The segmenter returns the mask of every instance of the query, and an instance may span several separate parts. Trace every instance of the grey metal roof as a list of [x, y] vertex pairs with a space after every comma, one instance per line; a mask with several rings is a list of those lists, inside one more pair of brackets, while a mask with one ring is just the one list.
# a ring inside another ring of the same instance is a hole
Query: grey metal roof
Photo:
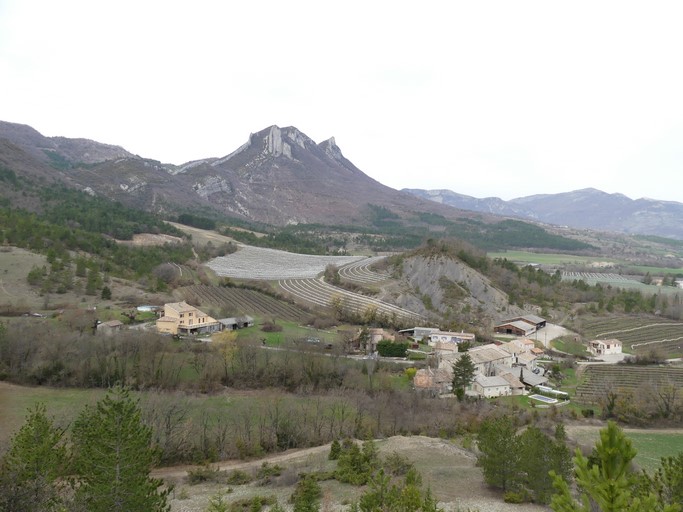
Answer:
[[508, 325], [515, 327], [526, 332], [531, 328], [532, 328], [528, 322], [526, 322], [519, 320], [515, 320], [517, 321], [510, 321], [499, 324], [494, 327], [498, 328], [496, 327], [502, 327]]

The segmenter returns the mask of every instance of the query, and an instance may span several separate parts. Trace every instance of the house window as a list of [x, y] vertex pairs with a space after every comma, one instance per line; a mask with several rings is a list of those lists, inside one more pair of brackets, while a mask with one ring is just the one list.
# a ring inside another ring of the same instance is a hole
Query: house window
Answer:
[[184, 313], [180, 313], [180, 318], [184, 318]]
[[193, 312], [189, 312], [188, 315], [188, 316], [192, 317], [193, 316]]

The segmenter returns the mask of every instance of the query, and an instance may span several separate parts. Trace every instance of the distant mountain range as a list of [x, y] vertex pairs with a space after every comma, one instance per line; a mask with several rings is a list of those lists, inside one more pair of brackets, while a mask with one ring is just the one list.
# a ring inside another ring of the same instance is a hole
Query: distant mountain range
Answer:
[[[274, 225], [307, 223], [365, 225], [381, 220], [430, 229], [433, 224], [424, 224], [421, 215], [430, 214], [453, 220], [472, 218], [485, 222], [496, 222], [502, 215], [542, 223], [616, 232], [646, 234], [683, 239], [683, 204], [646, 199], [632, 200], [620, 194], [607, 194], [593, 188], [560, 194], [529, 196], [507, 201], [497, 198], [479, 199], [445, 190], [392, 189], [367, 176], [345, 157], [333, 138], [317, 143], [296, 128], [272, 126], [250, 135], [245, 144], [223, 157], [211, 157], [179, 165], [167, 164], [132, 154], [121, 147], [78, 138], [46, 137], [29, 126], [0, 121], [0, 167], [38, 180], [46, 185], [60, 183], [97, 195], [101, 195], [135, 207], [164, 214], [187, 212], [211, 215], [221, 214]], [[13, 202], [23, 200], [18, 196], [8, 198]]]
[[494, 197], [480, 199], [446, 190], [402, 189], [407, 193], [442, 204], [472, 211], [530, 220], [542, 223], [586, 229], [634, 234], [653, 235], [671, 238], [683, 239], [683, 203], [656, 200], [644, 198], [633, 200], [621, 194], [609, 194], [593, 188], [589, 188], [565, 193], [532, 195], [507, 201]]

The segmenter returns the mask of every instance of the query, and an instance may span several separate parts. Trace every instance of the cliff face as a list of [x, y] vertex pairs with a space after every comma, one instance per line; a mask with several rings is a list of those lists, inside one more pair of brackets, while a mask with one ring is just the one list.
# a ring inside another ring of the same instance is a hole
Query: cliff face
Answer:
[[[503, 317], [522, 312], [518, 308], [509, 305], [507, 295], [493, 286], [490, 280], [475, 270], [456, 259], [445, 256], [437, 257], [414, 256], [403, 260], [400, 271], [411, 289], [403, 292], [396, 300], [403, 307], [410, 308], [429, 316], [430, 310], [447, 319], [456, 319], [460, 321], [476, 321], [479, 325], [494, 324]], [[426, 305], [424, 297], [429, 297]]]

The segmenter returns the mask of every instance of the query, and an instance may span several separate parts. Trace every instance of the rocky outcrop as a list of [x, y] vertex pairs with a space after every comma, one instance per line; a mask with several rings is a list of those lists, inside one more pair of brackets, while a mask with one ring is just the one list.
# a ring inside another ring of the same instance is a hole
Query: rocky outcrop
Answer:
[[209, 176], [200, 182], [194, 183], [193, 188], [199, 196], [205, 199], [213, 194], [220, 193], [232, 193], [233, 190], [229, 183], [224, 179], [218, 176]]
[[397, 298], [398, 304], [406, 308], [417, 308], [428, 316], [429, 310], [424, 303], [424, 298], [428, 297], [432, 311], [441, 315], [447, 315], [467, 310], [477, 314], [480, 321], [487, 319], [492, 322], [510, 313], [517, 314], [517, 309], [509, 305], [507, 295], [493, 286], [489, 279], [459, 260], [445, 256], [437, 257], [414, 256], [403, 260], [400, 271], [410, 288]]
[[331, 137], [329, 140], [323, 141], [320, 145], [328, 156], [333, 159], [341, 162], [344, 158], [339, 147], [336, 144], [335, 138]]

